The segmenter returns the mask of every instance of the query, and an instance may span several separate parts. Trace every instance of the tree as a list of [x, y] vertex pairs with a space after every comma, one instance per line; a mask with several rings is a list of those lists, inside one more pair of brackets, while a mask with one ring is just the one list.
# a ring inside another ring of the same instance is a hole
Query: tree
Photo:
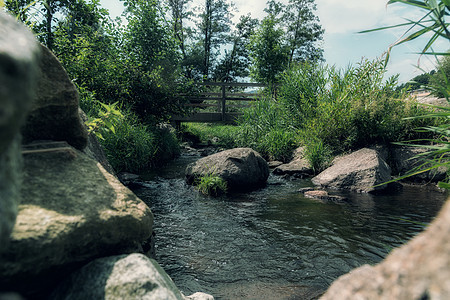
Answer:
[[[168, 0], [168, 4], [171, 10], [173, 34], [177, 42], [181, 52], [183, 61], [186, 62], [188, 59], [188, 51], [186, 43], [186, 39], [192, 34], [192, 30], [185, 27], [185, 20], [189, 20], [193, 15], [192, 11], [187, 9], [189, 4], [192, 0]], [[192, 78], [192, 72], [189, 64], [181, 63], [186, 66], [186, 75], [188, 78]]]
[[265, 10], [268, 14], [252, 39], [250, 47], [252, 60], [253, 64], [252, 69], [252, 75], [254, 79], [271, 83], [276, 82], [280, 73], [290, 66], [295, 62], [315, 62], [322, 59], [323, 51], [316, 46], [316, 42], [321, 41], [324, 31], [319, 23], [319, 19], [313, 14], [316, 7], [314, 0], [289, 0], [288, 6], [275, 0], [269, 0]]
[[18, 20], [19, 20], [24, 23], [27, 23], [28, 19], [29, 19], [30, 15], [29, 9], [26, 8], [31, 4], [31, 0], [5, 0], [4, 5], [7, 11], [11, 12], [13, 15], [17, 16]]
[[120, 64], [119, 48], [114, 41], [121, 34], [113, 31], [114, 26], [110, 20], [107, 10], [102, 9], [98, 0], [93, 0], [88, 2], [84, 0], [75, 0], [69, 5], [67, 13], [65, 17], [60, 19], [54, 30], [54, 47], [53, 51], [62, 63], [71, 78], [80, 86], [90, 91], [95, 92], [102, 101], [106, 103], [113, 103], [122, 98], [125, 89], [117, 87], [117, 82], [123, 82], [123, 79], [118, 79], [120, 72], [123, 68], [116, 67]]
[[218, 55], [219, 47], [229, 41], [228, 34], [230, 31], [231, 19], [232, 15], [230, 11], [231, 5], [223, 0], [205, 0], [205, 4], [199, 16], [200, 20], [198, 24], [199, 35], [198, 44], [194, 49], [193, 54], [198, 56], [198, 51], [200, 50], [202, 61], [199, 70], [205, 80], [210, 78], [213, 64], [215, 59]]
[[214, 73], [214, 80], [218, 81], [229, 82], [235, 81], [238, 78], [244, 78], [250, 75], [249, 66], [250, 63], [248, 46], [250, 42], [250, 38], [253, 34], [258, 23], [258, 19], [254, 19], [249, 15], [240, 17], [240, 22], [236, 25], [236, 29], [231, 36], [232, 46], [231, 51], [226, 51], [224, 56], [220, 63], [216, 67]]
[[135, 0], [128, 2], [127, 13], [128, 26], [126, 32], [126, 37], [130, 54], [146, 71], [150, 71], [160, 67], [164, 68], [163, 72], [167, 75], [172, 74], [177, 64], [176, 44], [168, 24], [165, 20], [164, 16], [159, 8], [160, 3], [156, 0]]
[[128, 24], [124, 36], [124, 59], [128, 61], [125, 69], [127, 80], [129, 84], [128, 88], [131, 95], [127, 100], [137, 114], [144, 120], [148, 122], [156, 122], [166, 119], [179, 108], [178, 101], [174, 96], [177, 89], [176, 81], [178, 77], [178, 63], [179, 59], [176, 42], [169, 24], [165, 20], [164, 11], [157, 0], [136, 0], [127, 2], [127, 16]]
[[288, 67], [289, 49], [286, 44], [283, 44], [284, 31], [278, 26], [275, 14], [270, 14], [264, 18], [260, 26], [252, 36], [251, 36], [249, 45], [250, 57], [252, 62], [250, 74], [253, 79], [257, 81], [269, 84], [273, 84], [277, 82], [281, 73]]
[[416, 76], [406, 83], [404, 83], [400, 85], [396, 88], [396, 91], [401, 91], [405, 89], [407, 90], [405, 91], [412, 91], [428, 86], [431, 77], [435, 74], [435, 70], [434, 70], [429, 73], [424, 73]]
[[322, 59], [323, 54], [323, 50], [316, 47], [315, 42], [322, 40], [324, 31], [320, 24], [317, 16], [312, 13], [316, 10], [316, 6], [313, 0], [289, 0], [289, 4], [287, 5], [282, 18], [286, 31], [287, 42], [290, 48], [289, 59], [289, 65], [291, 65], [293, 61], [316, 61]]
[[63, 18], [68, 9], [71, 1], [67, 0], [35, 0], [37, 1], [29, 0], [5, 0], [5, 7], [20, 18], [21, 22], [28, 23], [32, 22], [28, 19], [30, 16], [30, 11], [34, 10], [35, 15], [39, 11], [43, 14], [34, 18], [37, 23], [33, 25], [33, 29], [38, 35], [39, 40], [50, 49], [53, 50], [54, 38], [53, 30], [55, 25], [59, 20], [55, 17], [59, 14], [61, 14]]

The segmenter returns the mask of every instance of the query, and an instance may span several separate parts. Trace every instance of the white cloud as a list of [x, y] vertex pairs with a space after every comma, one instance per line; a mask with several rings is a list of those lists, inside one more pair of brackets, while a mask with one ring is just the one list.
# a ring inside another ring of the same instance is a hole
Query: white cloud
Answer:
[[352, 33], [373, 28], [380, 23], [382, 19], [386, 14], [386, 0], [348, 0], [344, 1], [336, 0], [317, 0], [316, 2], [318, 10], [317, 13], [325, 29], [328, 34], [341, 33]]
[[236, 0], [232, 2], [234, 2], [238, 10], [234, 19], [236, 21], [238, 20], [240, 15], [246, 15], [251, 12], [252, 17], [255, 18], [261, 19], [265, 16], [264, 10], [266, 7], [266, 1], [260, 1], [262, 0], [257, 1], [245, 0]]

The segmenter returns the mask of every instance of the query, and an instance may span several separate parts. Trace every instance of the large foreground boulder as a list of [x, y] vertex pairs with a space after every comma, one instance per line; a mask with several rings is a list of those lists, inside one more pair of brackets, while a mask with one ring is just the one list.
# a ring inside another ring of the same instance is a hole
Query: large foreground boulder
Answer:
[[149, 208], [128, 189], [121, 184], [114, 176], [104, 170], [102, 166], [79, 151], [62, 142], [54, 143], [33, 144], [24, 149], [24, 178], [22, 190], [22, 198], [16, 223], [11, 236], [10, 245], [0, 257], [0, 290], [14, 290], [29, 294], [50, 287], [62, 276], [71, 272], [74, 268], [95, 258], [103, 256], [135, 252], [141, 250], [140, 245], [150, 238], [152, 231], [153, 217]]
[[193, 184], [197, 178], [207, 175], [213, 174], [219, 176], [227, 182], [229, 191], [246, 191], [261, 187], [265, 184], [269, 175], [269, 169], [266, 161], [262, 158], [260, 154], [249, 148], [235, 148], [214, 154], [201, 159], [189, 165], [186, 169], [186, 180], [188, 184]]
[[85, 148], [87, 143], [87, 132], [83, 124], [79, 114], [79, 97], [77, 89], [58, 60], [48, 48], [41, 46], [42, 53], [42, 57], [39, 63], [40, 73], [40, 77], [37, 86], [37, 96], [33, 102], [30, 114], [22, 131], [24, 143], [28, 143], [38, 140], [43, 140], [66, 141], [74, 147], [81, 150]]
[[429, 299], [450, 299], [450, 203], [448, 200], [437, 218], [425, 231], [400, 248], [396, 249], [381, 263], [375, 266], [364, 265], [337, 279], [321, 299], [326, 300], [362, 299], [385, 299], [408, 300], [414, 299], [418, 300]]
[[172, 280], [155, 260], [149, 258], [141, 254], [134, 253], [130, 255], [124, 255], [101, 258], [93, 261], [73, 273], [60, 284], [50, 295], [49, 300], [63, 300], [70, 299], [74, 300], [91, 299], [137, 299], [158, 300], [162, 299], [169, 300], [214, 300], [213, 296], [202, 293], [196, 293], [186, 298], [178, 289]]
[[386, 185], [376, 186], [390, 180], [391, 180], [391, 169], [376, 150], [372, 149], [364, 148], [345, 156], [335, 159], [332, 166], [321, 173], [312, 179], [312, 182], [316, 185], [329, 188], [344, 189], [360, 192], [371, 192], [384, 189]]
[[91, 262], [67, 278], [52, 294], [50, 298], [54, 300], [77, 299], [148, 299], [184, 300], [183, 296], [171, 279], [159, 265], [156, 261], [141, 254], [133, 254], [129, 255], [113, 256], [99, 259]]
[[31, 105], [34, 94], [34, 87], [37, 77], [37, 67], [40, 50], [31, 32], [21, 25], [12, 17], [0, 10], [0, 254], [7, 245], [17, 214], [22, 169], [20, 149], [20, 128]]

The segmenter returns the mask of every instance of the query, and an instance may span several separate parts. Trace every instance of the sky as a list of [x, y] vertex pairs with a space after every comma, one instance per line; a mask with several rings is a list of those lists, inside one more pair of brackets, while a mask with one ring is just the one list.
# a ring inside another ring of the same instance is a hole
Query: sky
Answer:
[[[402, 36], [404, 29], [393, 29], [363, 34], [357, 33], [360, 31], [404, 23], [406, 18], [416, 20], [424, 14], [419, 8], [412, 8], [399, 4], [385, 5], [389, 0], [316, 0], [317, 9], [315, 13], [320, 18], [320, 23], [325, 30], [324, 39], [320, 45], [324, 50], [324, 57], [328, 65], [333, 65], [340, 69], [344, 69], [359, 62], [364, 58], [373, 60], [380, 57], [387, 51], [388, 47]], [[405, 82], [426, 71], [434, 70], [435, 60], [429, 56], [421, 56], [417, 54], [427, 42], [427, 38], [421, 38], [416, 41], [399, 46], [393, 49], [387, 69], [387, 76], [400, 74], [399, 83]], [[240, 15], [251, 13], [252, 17], [262, 19], [265, 14], [266, 0], [234, 0], [237, 11], [232, 21], [237, 23]], [[124, 9], [121, 1], [117, 0], [100, 0], [102, 6], [108, 9], [113, 18], [120, 15]], [[443, 41], [438, 42], [436, 50], [445, 51], [449, 49], [448, 41]], [[203, 4], [203, 0], [193, 0], [194, 5]], [[286, 4], [287, 0], [280, 0]]]

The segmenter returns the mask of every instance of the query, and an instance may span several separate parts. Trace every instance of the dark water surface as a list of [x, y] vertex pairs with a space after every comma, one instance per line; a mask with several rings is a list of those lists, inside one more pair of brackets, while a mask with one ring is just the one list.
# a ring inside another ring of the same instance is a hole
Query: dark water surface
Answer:
[[314, 299], [330, 285], [337, 277], [360, 265], [379, 263], [391, 250], [418, 234], [436, 215], [446, 198], [446, 194], [416, 187], [406, 187], [388, 194], [375, 196], [366, 194], [329, 192], [348, 197], [349, 202], [344, 204], [325, 204], [305, 197], [297, 191], [302, 187], [313, 186], [309, 180], [288, 181], [272, 175], [266, 188], [247, 194], [238, 194], [221, 198], [211, 198], [200, 195], [195, 189], [186, 185], [183, 180], [185, 165], [195, 157], [183, 156], [170, 166], [158, 172], [143, 176], [145, 183], [133, 191], [150, 206], [155, 216], [156, 247], [157, 259], [179, 288], [187, 295], [200, 291], [212, 294], [217, 299]]

